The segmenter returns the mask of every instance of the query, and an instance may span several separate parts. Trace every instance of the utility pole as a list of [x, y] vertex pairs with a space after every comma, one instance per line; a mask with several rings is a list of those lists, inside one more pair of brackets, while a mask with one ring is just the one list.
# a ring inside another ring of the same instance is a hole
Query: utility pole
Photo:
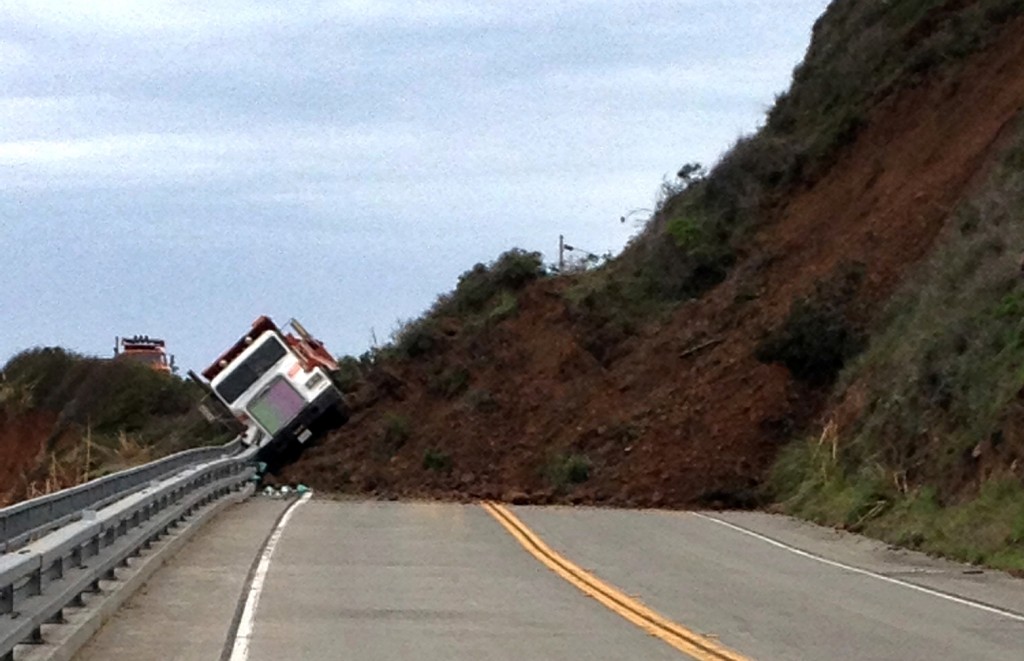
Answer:
[[565, 248], [564, 239], [564, 235], [559, 234], [559, 272], [560, 274], [564, 272], [564, 252]]

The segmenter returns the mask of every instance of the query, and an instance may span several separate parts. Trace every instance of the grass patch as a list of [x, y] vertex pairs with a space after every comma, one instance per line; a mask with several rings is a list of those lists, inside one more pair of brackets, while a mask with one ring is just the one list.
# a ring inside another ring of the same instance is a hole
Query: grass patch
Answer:
[[831, 460], [829, 450], [815, 443], [798, 442], [788, 448], [777, 463], [770, 481], [786, 512], [823, 524], [865, 534], [896, 545], [965, 562], [1014, 571], [1024, 571], [1024, 485], [1015, 477], [996, 477], [984, 482], [976, 494], [951, 501], [941, 499], [937, 487], [924, 485], [903, 491], [898, 474], [889, 474], [879, 465], [852, 471]]
[[[856, 383], [867, 392], [867, 404], [856, 429], [858, 455], [862, 458], [875, 457], [892, 470], [906, 473], [911, 483], [929, 484], [969, 469], [964, 456], [982, 440], [997, 439], [1024, 384], [1024, 286], [1019, 265], [1024, 233], [1019, 210], [1024, 207], [1024, 170], [1018, 169], [1010, 159], [996, 169], [987, 185], [955, 211], [950, 233], [914, 275], [901, 288], [881, 316], [866, 352], [843, 377], [842, 385]], [[1024, 143], [1024, 125], [1012, 153]]]
[[498, 299], [488, 311], [486, 317], [487, 323], [493, 324], [509, 318], [515, 315], [518, 310], [518, 298], [512, 291], [502, 291], [499, 296]]

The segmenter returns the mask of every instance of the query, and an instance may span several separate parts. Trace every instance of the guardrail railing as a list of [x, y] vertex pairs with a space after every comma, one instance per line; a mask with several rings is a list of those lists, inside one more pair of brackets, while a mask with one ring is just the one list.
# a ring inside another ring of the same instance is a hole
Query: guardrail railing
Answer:
[[15, 549], [31, 540], [74, 521], [84, 510], [100, 508], [146, 486], [150, 483], [192, 465], [239, 453], [245, 446], [237, 439], [228, 444], [183, 451], [149, 463], [102, 477], [78, 486], [39, 497], [0, 509], [0, 553]]
[[253, 449], [231, 456], [196, 464], [172, 474], [150, 480], [137, 489], [123, 493], [115, 502], [80, 512], [78, 518], [40, 539], [31, 542], [16, 551], [0, 554], [0, 661], [14, 661], [14, 650], [17, 645], [42, 642], [42, 625], [61, 621], [64, 607], [83, 604], [84, 593], [100, 591], [100, 580], [117, 578], [114, 572], [181, 521], [208, 503], [245, 486], [256, 473]]

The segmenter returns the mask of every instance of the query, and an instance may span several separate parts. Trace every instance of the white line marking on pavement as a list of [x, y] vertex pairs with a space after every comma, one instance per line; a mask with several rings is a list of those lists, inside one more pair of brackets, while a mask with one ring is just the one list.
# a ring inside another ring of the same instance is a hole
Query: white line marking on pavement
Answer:
[[249, 648], [253, 632], [256, 611], [269, 569], [271, 559], [286, 526], [296, 509], [301, 505], [308, 501], [312, 494], [307, 493], [290, 505], [276, 527], [264, 548], [250, 587], [239, 624], [230, 657], [230, 661], [247, 661], [249, 653]]
[[694, 516], [716, 523], [795, 554], [824, 564], [900, 586], [949, 601], [1020, 622], [1024, 622], [1024, 615], [976, 601], [929, 588], [864, 569], [844, 564], [789, 545], [748, 529], [711, 516], [695, 512], [689, 512]]

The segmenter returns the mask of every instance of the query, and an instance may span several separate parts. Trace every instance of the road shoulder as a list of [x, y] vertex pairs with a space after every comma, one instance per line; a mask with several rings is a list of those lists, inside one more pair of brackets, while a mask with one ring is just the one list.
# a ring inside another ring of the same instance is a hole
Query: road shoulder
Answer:
[[77, 661], [164, 661], [220, 658], [252, 563], [286, 504], [279, 500], [256, 498], [228, 508], [209, 523], [138, 591], [75, 657]]

